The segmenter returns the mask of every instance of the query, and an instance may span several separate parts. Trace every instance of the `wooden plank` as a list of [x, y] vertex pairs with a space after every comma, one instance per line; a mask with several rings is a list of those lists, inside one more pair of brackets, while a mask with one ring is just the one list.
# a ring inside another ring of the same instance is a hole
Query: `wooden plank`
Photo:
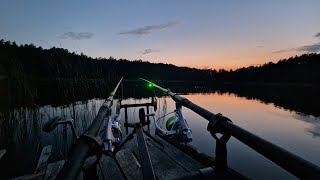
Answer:
[[97, 167], [98, 169], [96, 162], [97, 162], [97, 158], [99, 158], [95, 155], [94, 155], [92, 156], [91, 156], [87, 158], [86, 159], [82, 166], [82, 168], [81, 175], [80, 173], [76, 179], [78, 180], [85, 179], [92, 179], [90, 178], [96, 179], [97, 173]]
[[36, 174], [31, 174], [18, 177], [13, 179], [14, 180], [42, 180], [44, 175], [44, 173], [40, 173]]
[[[172, 142], [175, 144], [171, 144], [170, 140], [169, 142], [164, 138], [160, 136], [156, 136], [159, 137], [155, 139], [159, 140], [165, 147], [172, 147], [172, 150], [176, 149], [180, 151], [191, 158], [205, 167], [214, 167], [214, 159], [209, 156], [205, 154], [201, 153], [198, 152], [197, 149], [190, 145], [182, 145], [175, 142]], [[248, 179], [248, 178], [237, 172], [229, 168], [228, 168], [225, 175], [226, 179]]]
[[54, 180], [60, 171], [63, 166], [65, 162], [65, 160], [61, 160], [59, 161], [58, 161], [54, 163], [50, 163], [47, 168], [46, 171], [44, 178], [44, 180]]
[[152, 164], [150, 158], [148, 147], [142, 129], [142, 127], [136, 127], [137, 140], [139, 153], [140, 155], [140, 162], [142, 167], [142, 171], [144, 180], [147, 179], [154, 180], [156, 179], [155, 176]]
[[191, 157], [192, 158], [199, 162], [206, 167], [213, 166], [215, 165], [215, 162], [213, 158], [203, 153], [198, 152], [197, 148], [194, 147], [188, 144], [186, 145], [181, 144], [176, 140], [173, 138], [168, 138], [161, 136], [157, 135], [158, 139], [160, 139], [160, 138], [174, 147], [180, 150], [184, 153]]
[[50, 145], [46, 146], [42, 149], [42, 151], [40, 157], [38, 161], [38, 163], [35, 170], [34, 174], [43, 173], [46, 171], [47, 163], [48, 160], [51, 154], [52, 146]]
[[195, 172], [201, 169], [206, 167], [203, 165], [198, 161], [194, 159], [180, 150], [169, 143], [160, 138], [155, 138], [163, 144], [163, 146], [161, 146], [152, 140], [150, 139], [148, 139], [149, 144], [154, 146], [161, 150], [166, 154], [174, 161], [185, 168], [188, 172]]
[[119, 151], [118, 152], [116, 155], [116, 159], [118, 162], [125, 175], [127, 179], [131, 180], [143, 179], [142, 170], [138, 165], [135, 158], [130, 150], [126, 148]]
[[[107, 179], [115, 179], [120, 180], [124, 179], [114, 159], [108, 156], [102, 155], [102, 156], [99, 161], [100, 165], [100, 167], [98, 163], [96, 167], [96, 171], [98, 178], [98, 179], [102, 180]], [[91, 156], [86, 159], [82, 167], [84, 170], [88, 170], [91, 166], [96, 165], [97, 157], [98, 156]], [[101, 170], [100, 168], [101, 166]], [[79, 178], [77, 179], [79, 180]]]
[[[197, 173], [199, 169], [202, 169], [206, 167], [202, 162], [197, 161], [194, 157], [187, 154], [181, 150], [162, 139], [158, 138], [156, 139], [164, 145], [162, 146], [157, 143], [152, 139], [146, 137], [146, 141], [148, 146], [151, 162], [153, 166], [155, 174], [157, 179], [168, 179], [191, 178], [196, 178], [195, 174]], [[136, 158], [138, 162], [140, 161], [138, 147], [136, 140], [136, 138], [126, 144], [127, 149], [134, 153]], [[226, 177], [230, 177], [232, 179], [243, 179], [243, 176], [240, 176], [236, 173], [232, 172], [229, 168], [226, 173]], [[133, 171], [132, 166], [127, 168], [122, 166], [123, 170], [125, 171], [131, 168], [131, 171]], [[122, 160], [119, 159], [119, 163], [123, 163], [122, 161], [128, 160], [124, 158], [130, 156], [126, 155]], [[203, 155], [195, 150], [193, 148], [194, 153], [198, 154], [196, 157]], [[128, 164], [135, 164], [133, 162]], [[126, 171], [125, 174], [129, 174]], [[212, 163], [210, 159], [210, 164]], [[127, 179], [132, 179], [131, 177]]]
[[173, 159], [161, 150], [156, 147], [148, 142], [148, 146], [151, 159], [154, 170], [156, 175], [158, 179], [176, 179], [182, 176], [189, 174], [189, 172], [180, 164], [176, 163], [176, 161], [173, 161]]
[[97, 160], [97, 156], [96, 155], [92, 155], [94, 156], [91, 156], [87, 158], [86, 159], [83, 164], [82, 167], [83, 170], [87, 170], [92, 166], [94, 165]]
[[[172, 158], [166, 154], [166, 153], [149, 142], [150, 140], [151, 139], [147, 138], [147, 142], [149, 150], [150, 157], [153, 167], [156, 178], [160, 180], [163, 179], [176, 179], [189, 174], [189, 173], [184, 167], [172, 160]], [[139, 152], [137, 146], [137, 144], [133, 145], [132, 145], [134, 153], [137, 154], [137, 157], [140, 161], [139, 156]]]
[[0, 159], [3, 157], [6, 152], [6, 149], [2, 149], [4, 150], [0, 150]]
[[100, 160], [101, 171], [99, 166], [98, 168], [97, 168], [99, 180], [112, 179], [120, 180], [124, 180], [124, 178], [114, 159], [108, 156], [103, 155]]

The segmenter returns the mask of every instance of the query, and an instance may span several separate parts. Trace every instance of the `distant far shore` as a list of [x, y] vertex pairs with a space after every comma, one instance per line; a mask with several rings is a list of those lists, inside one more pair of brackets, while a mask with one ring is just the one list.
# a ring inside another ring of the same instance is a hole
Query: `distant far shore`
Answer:
[[[239, 82], [232, 82], [210, 81], [197, 81], [175, 80], [161, 80], [147, 79], [153, 82], [157, 83], [161, 82], [162, 83], [197, 83], [210, 86], [210, 85], [229, 86], [289, 86], [310, 87], [319, 87], [320, 89], [320, 83], [316, 83], [296, 82], [259, 82], [255, 81]], [[100, 82], [104, 81], [106, 82], [110, 82], [117, 81], [119, 80], [115, 78], [113, 79], [105, 78], [107, 79], [99, 78], [34, 78], [26, 77], [25, 80], [32, 81], [41, 81], [45, 82], [56, 81], [69, 82], [67, 81], [74, 82], [81, 81], [85, 80], [85, 82], [90, 82], [90, 83], [99, 81]], [[141, 82], [141, 80], [137, 79], [124, 79], [124, 82]], [[7, 76], [0, 75], [0, 81], [3, 81], [10, 80]]]
[[313, 83], [295, 82], [225, 82], [221, 83], [224, 85], [228, 85], [245, 86], [253, 86], [251, 85], [258, 86], [292, 86], [309, 87], [319, 87], [320, 89], [320, 83]]

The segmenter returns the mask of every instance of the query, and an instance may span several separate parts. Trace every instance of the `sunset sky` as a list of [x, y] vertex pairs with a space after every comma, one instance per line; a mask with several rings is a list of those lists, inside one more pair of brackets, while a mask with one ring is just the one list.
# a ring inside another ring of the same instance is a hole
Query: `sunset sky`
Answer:
[[171, 63], [180, 66], [187, 66], [201, 68], [223, 68], [227, 69], [260, 64], [310, 52], [320, 52], [320, 0], [281, 0], [255, 1], [251, 0], [235, 1], [216, 1], [212, 0], [192, 1], [184, 0], [138, 1], [89, 1], [81, 0], [67, 1], [57, 0], [53, 1], [33, 0], [2, 0], [0, 4], [0, 39], [15, 41], [19, 44], [30, 43], [47, 48], [54, 46], [64, 48], [77, 53], [81, 52], [92, 57], [106, 57], [125, 58], [131, 60], [140, 59], [153, 62]]

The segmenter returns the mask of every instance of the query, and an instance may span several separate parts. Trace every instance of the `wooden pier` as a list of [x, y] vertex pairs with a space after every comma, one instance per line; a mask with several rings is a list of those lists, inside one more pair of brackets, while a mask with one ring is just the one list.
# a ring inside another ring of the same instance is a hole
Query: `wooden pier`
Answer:
[[[155, 136], [156, 142], [153, 138], [145, 137], [145, 139], [156, 179], [189, 179], [200, 178], [205, 179], [210, 176], [212, 178], [212, 174], [214, 174], [214, 166], [208, 167], [207, 164], [214, 164], [214, 160], [209, 158], [204, 161], [200, 158], [196, 159], [192, 157], [158, 136]], [[77, 179], [97, 179], [101, 180], [106, 179], [115, 179], [119, 180], [124, 179], [131, 179], [136, 180], [143, 179], [142, 167], [140, 157], [137, 140], [137, 135], [132, 140], [127, 143], [118, 151], [114, 157], [110, 156], [102, 155], [98, 163], [96, 162], [97, 158], [96, 156], [92, 156], [86, 159], [83, 168], [88, 175], [85, 176], [82, 171]], [[58, 162], [48, 163], [47, 161], [51, 153], [51, 146], [45, 146], [43, 149], [34, 174], [26, 175], [14, 179], [22, 180], [25, 179], [42, 179], [46, 180], [51, 179], [55, 179], [65, 162], [64, 160], [56, 161]], [[245, 177], [230, 169], [222, 176], [214, 175], [215, 179], [229, 178], [235, 179], [246, 179]], [[200, 157], [206, 155], [193, 151], [194, 157]], [[93, 170], [95, 172], [88, 172]]]

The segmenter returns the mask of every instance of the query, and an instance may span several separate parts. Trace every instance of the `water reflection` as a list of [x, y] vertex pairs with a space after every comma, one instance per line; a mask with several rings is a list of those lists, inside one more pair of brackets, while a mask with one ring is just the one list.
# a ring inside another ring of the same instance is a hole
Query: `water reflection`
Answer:
[[240, 97], [243, 97], [247, 99], [253, 99], [258, 100], [263, 103], [269, 104], [270, 103], [280, 108], [283, 108], [291, 111], [300, 112], [304, 114], [312, 115], [316, 116], [320, 116], [320, 112], [318, 106], [320, 99], [320, 86], [316, 85], [312, 86], [308, 85], [301, 86], [297, 85], [252, 85], [232, 85], [219, 87], [217, 89], [218, 92], [227, 93], [233, 93]]
[[298, 113], [293, 116], [293, 117], [300, 120], [305, 121], [305, 122], [310, 123], [310, 127], [306, 128], [305, 127], [305, 131], [311, 135], [312, 135], [313, 138], [320, 138], [320, 117], [316, 117], [311, 115], [306, 115], [299, 113]]
[[[30, 82], [20, 88], [21, 84], [11, 80], [2, 80], [0, 83], [0, 112], [7, 111], [11, 108], [30, 106], [42, 106], [46, 105], [61, 106], [75, 102], [84, 101], [95, 98], [106, 98], [111, 89], [117, 82], [106, 82], [102, 80], [83, 80], [85, 81], [58, 80]], [[233, 94], [250, 100], [253, 99], [267, 104], [271, 103], [278, 107], [309, 115], [320, 116], [318, 105], [320, 101], [320, 85], [291, 85], [271, 84], [267, 85], [261, 84], [211, 84], [200, 82], [190, 82], [186, 83], [180, 82], [167, 82], [157, 81], [158, 84], [164, 87], [169, 87], [173, 92], [182, 93], [197, 93], [208, 94], [206, 93]], [[155, 94], [162, 96], [163, 94], [157, 91], [147, 90], [144, 82], [138, 81], [125, 81], [121, 89], [124, 89], [124, 99], [131, 98], [147, 98]]]
[[70, 145], [73, 139], [71, 132], [67, 126], [58, 126], [55, 130], [50, 133], [46, 133], [42, 131], [42, 124], [54, 116], [73, 117], [75, 120], [75, 125], [77, 133], [79, 134], [85, 131], [95, 116], [98, 109], [101, 105], [102, 101], [94, 99], [84, 102], [78, 102], [75, 104], [71, 104], [66, 106], [54, 107], [47, 105], [48, 106], [30, 108], [30, 107], [17, 108], [11, 111], [1, 112], [0, 115], [0, 149], [7, 149], [7, 155], [0, 161], [1, 169], [6, 169], [5, 174], [1, 173], [0, 179], [4, 179], [31, 172], [36, 165], [39, 154], [43, 146], [51, 144], [53, 147], [53, 153], [51, 157], [52, 160], [57, 160], [66, 157]]
[[[219, 112], [230, 118], [234, 123], [267, 140], [313, 163], [320, 165], [320, 156], [318, 152], [320, 148], [320, 142], [318, 138], [314, 138], [304, 131], [308, 128], [315, 128], [318, 122], [314, 116], [305, 115], [276, 107], [271, 103], [267, 104], [257, 100], [249, 100], [243, 97], [239, 97], [234, 94], [223, 94], [214, 93], [205, 95], [195, 94], [185, 96], [190, 100], [199, 104], [207, 109], [216, 113]], [[273, 178], [280, 179], [294, 179], [294, 177], [240, 142], [232, 138], [228, 144], [228, 154], [230, 166], [249, 177], [256, 179], [269, 179]], [[192, 129], [195, 138], [191, 144], [200, 149], [207, 154], [214, 155], [214, 142], [209, 133], [205, 131], [208, 122], [188, 109], [184, 109], [185, 118], [189, 119], [188, 123]], [[305, 118], [305, 121], [295, 118], [297, 115]]]
[[[320, 147], [320, 126], [319, 111], [316, 105], [319, 101], [318, 88], [309, 88], [307, 93], [301, 88], [265, 87], [209, 87], [193, 89], [189, 86], [171, 87], [174, 92], [197, 92], [202, 89], [207, 89], [203, 92], [185, 95], [188, 99], [215, 113], [221, 113], [233, 120], [238, 125], [320, 166], [320, 158], [317, 151]], [[35, 166], [42, 147], [49, 144], [53, 145], [53, 153], [49, 161], [53, 161], [65, 158], [73, 139], [71, 131], [67, 127], [59, 126], [51, 133], [45, 133], [41, 131], [42, 124], [56, 115], [75, 118], [76, 132], [79, 134], [86, 130], [95, 116], [103, 101], [102, 94], [97, 93], [95, 99], [90, 95], [86, 97], [81, 97], [77, 94], [71, 98], [77, 100], [74, 104], [72, 100], [55, 99], [59, 93], [51, 91], [43, 96], [39, 95], [38, 105], [24, 104], [9, 98], [0, 102], [0, 149], [7, 149], [7, 153], [0, 162], [0, 168], [5, 170], [0, 173], [0, 180], [32, 172]], [[233, 138], [228, 143], [229, 165], [242, 173], [253, 178], [270, 178], [274, 176], [278, 178], [293, 178], [291, 176], [275, 165]], [[208, 122], [188, 109], [184, 108], [183, 113], [193, 131], [194, 137], [192, 144], [201, 151], [214, 156], [214, 141], [210, 134], [205, 130]], [[142, 103], [150, 100], [143, 98], [153, 94], [162, 95], [158, 92], [146, 92], [138, 89], [144, 86], [143, 85], [125, 86], [126, 98], [122, 103]], [[160, 116], [173, 110], [176, 105], [167, 97], [161, 97], [159, 101], [157, 115]], [[138, 109], [129, 109], [129, 116], [134, 118], [130, 121], [138, 121]], [[53, 95], [48, 97], [48, 93]], [[82, 90], [87, 93], [90, 91]]]

